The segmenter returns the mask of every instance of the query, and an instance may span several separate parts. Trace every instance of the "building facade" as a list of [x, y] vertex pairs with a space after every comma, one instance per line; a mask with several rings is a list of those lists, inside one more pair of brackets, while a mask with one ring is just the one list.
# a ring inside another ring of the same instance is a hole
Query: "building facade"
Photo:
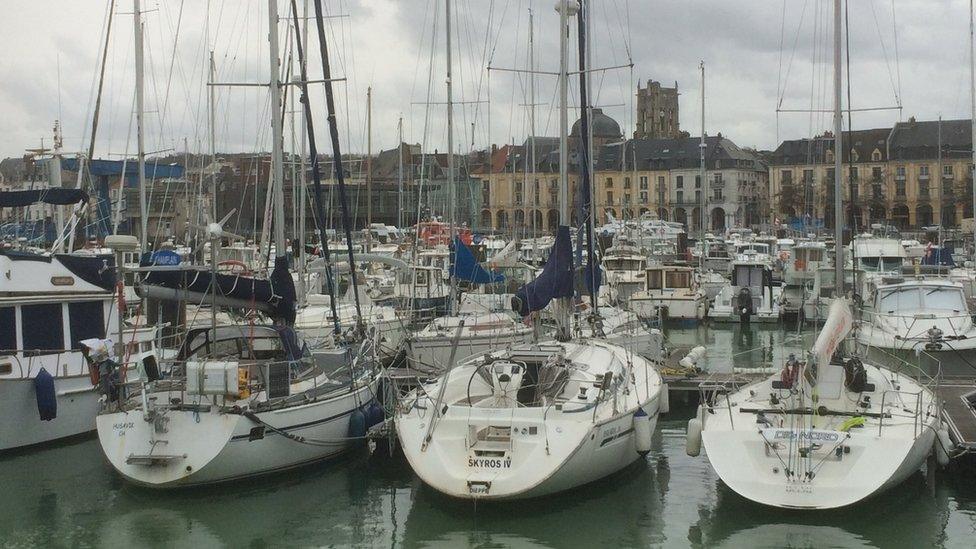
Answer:
[[[940, 225], [946, 228], [959, 227], [962, 218], [971, 218], [973, 191], [970, 120], [921, 121], [912, 118], [890, 127], [844, 133], [844, 141], [850, 145], [844, 153], [842, 173], [845, 225], [859, 231], [875, 223], [886, 223], [907, 230]], [[769, 169], [774, 220], [812, 227], [833, 227], [834, 165], [833, 135], [826, 133], [811, 139], [783, 141], [773, 154]]]

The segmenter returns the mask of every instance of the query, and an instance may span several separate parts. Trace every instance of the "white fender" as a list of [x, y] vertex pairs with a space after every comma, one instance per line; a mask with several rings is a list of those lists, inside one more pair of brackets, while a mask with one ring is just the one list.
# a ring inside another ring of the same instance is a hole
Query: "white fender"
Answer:
[[667, 384], [662, 384], [660, 390], [659, 395], [659, 399], [658, 412], [661, 414], [665, 414], [669, 413], [669, 389]]
[[951, 440], [946, 424], [942, 423], [936, 434], [937, 434], [933, 449], [939, 466], [943, 468], [947, 467], [951, 458], [951, 451], [954, 446]]
[[693, 457], [699, 456], [701, 450], [702, 440], [701, 432], [702, 430], [702, 425], [700, 419], [693, 419], [688, 422], [686, 441], [686, 454]]
[[651, 449], [651, 441], [652, 437], [651, 424], [651, 417], [640, 407], [633, 417], [633, 424], [635, 435], [635, 443], [637, 451], [643, 456], [647, 454]]

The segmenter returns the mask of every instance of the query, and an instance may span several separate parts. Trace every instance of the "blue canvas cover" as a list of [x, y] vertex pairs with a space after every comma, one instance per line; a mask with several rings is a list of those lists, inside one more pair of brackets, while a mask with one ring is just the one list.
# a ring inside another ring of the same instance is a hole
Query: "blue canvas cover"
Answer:
[[504, 274], [490, 272], [481, 266], [477, 261], [470, 249], [463, 243], [459, 237], [455, 237], [452, 247], [452, 261], [450, 273], [455, 279], [481, 284], [499, 283], [505, 280]]
[[517, 292], [511, 303], [513, 310], [521, 315], [526, 316], [532, 312], [542, 310], [555, 298], [567, 298], [573, 296], [573, 284], [574, 278], [573, 255], [569, 227], [565, 226], [559, 226], [554, 246], [541, 274], [534, 280], [523, 286]]

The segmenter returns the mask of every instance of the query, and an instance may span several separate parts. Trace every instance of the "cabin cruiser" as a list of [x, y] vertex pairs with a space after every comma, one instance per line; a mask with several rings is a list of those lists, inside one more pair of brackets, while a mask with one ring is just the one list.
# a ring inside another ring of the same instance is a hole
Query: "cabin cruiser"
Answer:
[[892, 351], [908, 351], [913, 354], [920, 349], [930, 353], [940, 352], [969, 351], [976, 349], [976, 330], [962, 284], [945, 279], [925, 279], [919, 278], [878, 285], [864, 308], [862, 322], [857, 333], [857, 341], [867, 346]]
[[821, 268], [828, 266], [826, 245], [822, 241], [810, 240], [796, 243], [793, 247], [789, 258], [785, 261], [783, 274], [784, 282], [780, 299], [780, 314], [783, 319], [790, 322], [802, 322], [806, 320], [823, 319], [826, 315], [826, 308], [829, 301], [820, 290]]
[[782, 287], [773, 281], [771, 267], [765, 257], [749, 254], [742, 254], [732, 263], [731, 282], [719, 292], [709, 312], [709, 317], [722, 322], [774, 322], [779, 320], [779, 306]]
[[365, 433], [366, 417], [375, 393], [377, 374], [365, 343], [358, 353], [346, 349], [313, 355], [292, 328], [278, 325], [234, 325], [189, 330], [168, 378], [138, 384], [105, 401], [96, 421], [101, 446], [109, 462], [127, 481], [153, 488], [173, 488], [216, 483], [271, 473], [333, 457], [355, 446]]
[[420, 387], [401, 399], [396, 411], [396, 427], [401, 445], [411, 467], [424, 482], [440, 492], [459, 499], [510, 500], [542, 496], [574, 488], [617, 472], [641, 457], [650, 447], [650, 438], [660, 410], [663, 389], [660, 377], [650, 362], [622, 348], [596, 339], [571, 342], [548, 342], [517, 346], [471, 357], [441, 377]]
[[857, 290], [860, 295], [868, 295], [881, 278], [892, 275], [896, 276], [901, 275], [907, 256], [905, 249], [899, 239], [877, 236], [870, 234], [862, 234], [854, 237], [847, 260], [847, 268], [850, 269], [852, 265], [860, 273]]
[[645, 270], [647, 266], [647, 258], [635, 246], [616, 244], [606, 250], [602, 260], [602, 266], [605, 273], [610, 302], [626, 307], [632, 295], [645, 287]]
[[695, 271], [692, 267], [669, 265], [658, 265], [645, 269], [645, 287], [631, 296], [629, 307], [640, 317], [646, 319], [658, 319], [693, 320], [705, 318], [708, 307], [707, 299], [697, 288], [695, 282]]
[[38, 254], [0, 250], [0, 270], [7, 275], [0, 278], [0, 427], [0, 451], [40, 444], [92, 432], [99, 405], [98, 375], [85, 360], [89, 340], [99, 341], [105, 355], [113, 359], [118, 377], [132, 379], [145, 378], [147, 368], [153, 376], [158, 374], [154, 327], [134, 327], [120, 319], [116, 292], [115, 260], [108, 255]]
[[865, 363], [856, 356], [846, 354], [839, 348], [854, 324], [848, 302], [838, 299], [831, 304], [828, 317], [807, 357], [789, 355], [782, 370], [763, 380], [730, 390], [706, 383], [702, 385], [703, 397], [696, 418], [688, 421], [687, 452], [696, 457], [703, 446], [713, 468], [726, 485], [745, 498], [769, 506], [793, 509], [828, 509], [852, 505], [895, 486], [919, 470], [932, 449], [941, 418], [939, 402], [932, 391], [938, 380], [915, 381], [914, 376]]

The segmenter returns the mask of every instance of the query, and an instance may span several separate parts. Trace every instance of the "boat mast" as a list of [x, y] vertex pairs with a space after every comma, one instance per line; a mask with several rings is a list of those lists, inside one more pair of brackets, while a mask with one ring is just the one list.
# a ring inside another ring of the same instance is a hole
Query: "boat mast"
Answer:
[[211, 49], [209, 59], [209, 72], [210, 84], [208, 107], [209, 121], [209, 153], [211, 165], [210, 183], [211, 201], [211, 219], [216, 221], [218, 219], [216, 173], [214, 169], [216, 161], [215, 144], [215, 110], [216, 104], [215, 87], [213, 84], [216, 80], [216, 70], [213, 50]]
[[971, 110], [971, 138], [972, 160], [971, 173], [973, 185], [973, 214], [974, 258], [976, 258], [976, 48], [976, 23], [974, 23], [973, 4], [973, 0], [970, 0], [969, 5], [970, 35], [970, 88]]
[[[559, 122], [560, 126], [559, 145], [559, 225], [568, 227], [571, 223], [569, 198], [568, 161], [568, 55], [569, 17], [575, 15], [578, 7], [576, 0], [559, 0], [556, 9], [560, 15], [560, 67], [558, 76], [559, 82]], [[571, 298], [557, 298], [554, 303], [554, 311], [557, 323], [557, 327], [555, 336], [558, 341], [569, 341], [570, 337]]]
[[[139, 199], [140, 211], [140, 237], [141, 251], [144, 253], [148, 251], [148, 225], [145, 178], [144, 110], [144, 51], [143, 28], [141, 14], [141, 0], [133, 0], [134, 12], [135, 69], [136, 99], [137, 145]], [[124, 177], [122, 184], [124, 189]]]
[[[445, 13], [446, 23], [445, 27], [446, 47], [446, 60], [447, 68], [446, 72], [447, 104], [447, 166], [448, 206], [450, 218], [450, 234], [451, 246], [454, 246], [457, 233], [456, 195], [453, 136], [453, 108], [452, 85], [452, 52], [451, 29], [451, 0], [445, 0]], [[456, 278], [452, 277], [451, 289], [449, 299], [450, 308], [449, 315], [454, 316], [456, 308]], [[456, 248], [451, 261], [452, 265], [456, 259]]]
[[272, 179], [273, 217], [274, 241], [276, 249], [276, 258], [284, 258], [287, 254], [284, 229], [285, 225], [283, 188], [282, 183], [284, 174], [282, 161], [283, 153], [283, 137], [282, 118], [280, 114], [282, 103], [278, 34], [278, 17], [277, 0], [268, 0], [269, 10], [269, 32], [268, 36], [269, 44], [271, 106], [272, 130], [273, 134], [272, 155]]
[[398, 170], [397, 174], [398, 194], [397, 228], [402, 230], [403, 224], [403, 148], [402, 125], [402, 115], [398, 120]]
[[[536, 117], [535, 116], [535, 87], [534, 44], [534, 16], [531, 8], [529, 8], [529, 86], [530, 92], [529, 105], [530, 119], [529, 152], [528, 159], [530, 166], [526, 173], [529, 174], [531, 169], [533, 185], [532, 190], [533, 202], [533, 206], [538, 206], [535, 202], [535, 171], [536, 167], [535, 128]], [[533, 208], [532, 215], [532, 226], [533, 238], [538, 238], [538, 228], [536, 225], [535, 208]], [[525, 179], [528, 183], [528, 174]]]
[[372, 205], [373, 201], [372, 186], [372, 165], [371, 158], [372, 136], [372, 103], [371, 86], [367, 88], [367, 144], [366, 167], [366, 187], [368, 200], [367, 201], [366, 252], [371, 252], [371, 245], [372, 237], [371, 233], [372, 221]]
[[834, 0], [834, 147], [834, 217], [835, 257], [835, 296], [839, 298], [845, 295], [844, 280], [843, 216], [843, 204], [841, 188], [842, 152], [842, 91], [841, 38], [842, 33], [841, 0]]
[[580, 144], [581, 159], [579, 167], [582, 213], [585, 215], [578, 220], [584, 224], [587, 250], [587, 269], [584, 276], [589, 276], [591, 315], [598, 316], [597, 287], [597, 271], [593, 232], [594, 197], [592, 181], [593, 154], [592, 143], [592, 112], [590, 105], [591, 80], [586, 72], [590, 67], [590, 50], [587, 37], [590, 15], [589, 6], [580, 0], [577, 18], [579, 58], [580, 98]]
[[700, 155], [699, 178], [701, 182], [701, 202], [699, 250], [699, 267], [701, 272], [704, 272], [704, 265], [707, 248], [705, 244], [706, 210], [707, 191], [705, 159], [706, 146], [705, 131], [705, 68], [703, 60], [700, 63], [701, 93], [701, 120]]

